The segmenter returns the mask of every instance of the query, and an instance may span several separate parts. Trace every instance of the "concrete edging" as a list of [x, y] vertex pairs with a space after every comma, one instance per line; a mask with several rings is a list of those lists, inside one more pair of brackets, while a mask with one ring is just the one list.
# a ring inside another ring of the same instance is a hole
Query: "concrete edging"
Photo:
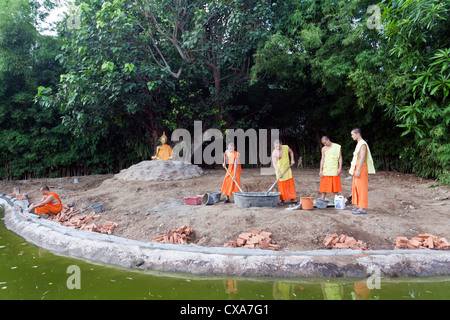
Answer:
[[345, 249], [341, 250], [277, 251], [257, 249], [191, 246], [187, 245], [144, 242], [103, 234], [64, 227], [58, 223], [39, 218], [27, 212], [28, 201], [0, 194], [0, 204], [5, 210], [5, 226], [35, 245], [60, 254], [124, 267], [151, 270], [189, 273], [199, 275], [216, 275], [270, 277], [305, 277], [309, 278], [332, 277], [348, 277], [353, 278], [366, 277], [379, 269], [379, 275], [392, 277], [403, 276], [450, 276], [450, 252], [434, 250], [377, 250], [369, 251]]

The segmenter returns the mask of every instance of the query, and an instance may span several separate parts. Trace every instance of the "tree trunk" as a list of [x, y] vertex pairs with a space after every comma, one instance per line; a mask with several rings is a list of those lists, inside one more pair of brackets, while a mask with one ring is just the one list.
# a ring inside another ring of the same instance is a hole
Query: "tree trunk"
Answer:
[[214, 80], [214, 89], [215, 87], [214, 96], [214, 106], [218, 111], [219, 112], [215, 115], [216, 121], [218, 124], [223, 118], [223, 108], [222, 104], [220, 100], [221, 76], [221, 73], [219, 68], [218, 68], [213, 64], [206, 60], [205, 65], [210, 68], [213, 74]]

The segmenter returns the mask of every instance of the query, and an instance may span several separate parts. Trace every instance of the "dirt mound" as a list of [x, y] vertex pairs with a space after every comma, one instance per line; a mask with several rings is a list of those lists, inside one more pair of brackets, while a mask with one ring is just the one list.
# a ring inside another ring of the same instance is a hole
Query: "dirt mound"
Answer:
[[143, 161], [119, 172], [115, 177], [122, 180], [129, 181], [158, 181], [181, 180], [195, 178], [201, 176], [203, 173], [202, 169], [196, 165], [181, 161], [170, 161], [155, 160], [151, 161]]

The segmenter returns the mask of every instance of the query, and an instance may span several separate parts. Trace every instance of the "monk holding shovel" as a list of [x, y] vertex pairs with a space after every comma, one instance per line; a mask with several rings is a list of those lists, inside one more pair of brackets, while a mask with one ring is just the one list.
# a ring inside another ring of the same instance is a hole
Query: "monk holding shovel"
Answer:
[[279, 177], [278, 183], [278, 187], [280, 194], [280, 201], [279, 205], [283, 205], [286, 200], [291, 200], [291, 203], [295, 203], [296, 195], [295, 187], [291, 168], [289, 167], [295, 164], [293, 151], [291, 149], [288, 145], [284, 145], [278, 140], [274, 140], [274, 150], [272, 154], [272, 162], [275, 169], [277, 180]]
[[[240, 160], [240, 155], [236, 150], [235, 152], [235, 147], [233, 143], [229, 143], [227, 149], [224, 154], [224, 158], [223, 167], [228, 171], [225, 176], [223, 182], [222, 186], [221, 193], [226, 195], [226, 200], [225, 198], [224, 203], [230, 203], [230, 196], [234, 194], [232, 193], [241, 191], [240, 188], [240, 175], [242, 171]], [[226, 164], [228, 161], [228, 169]]]

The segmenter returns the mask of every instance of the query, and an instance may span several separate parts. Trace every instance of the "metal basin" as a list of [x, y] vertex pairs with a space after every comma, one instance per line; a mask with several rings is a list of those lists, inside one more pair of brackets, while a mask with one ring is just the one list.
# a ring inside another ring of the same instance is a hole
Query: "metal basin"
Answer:
[[251, 207], [276, 207], [279, 199], [280, 193], [278, 192], [269, 192], [266, 196], [266, 192], [234, 192], [234, 201], [237, 206], [246, 208]]

